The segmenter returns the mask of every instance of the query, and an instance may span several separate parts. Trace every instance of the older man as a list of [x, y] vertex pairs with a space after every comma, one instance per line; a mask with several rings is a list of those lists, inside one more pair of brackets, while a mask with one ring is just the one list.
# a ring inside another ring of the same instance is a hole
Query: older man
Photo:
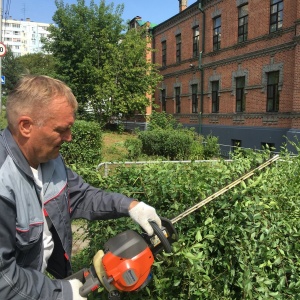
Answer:
[[[65, 166], [59, 151], [62, 143], [72, 141], [71, 128], [75, 121], [75, 115], [77, 108], [77, 102], [70, 88], [60, 81], [46, 76], [25, 76], [19, 82], [12, 93], [8, 96], [6, 109], [8, 126], [0, 135], [0, 299], [32, 299], [57, 299], [74, 300], [87, 299], [80, 296], [79, 289], [82, 283], [77, 280], [64, 280], [71, 272], [70, 258], [72, 243], [71, 220], [77, 218], [84, 218], [89, 220], [104, 219], [110, 219], [128, 216], [141, 225], [150, 236], [153, 232], [148, 220], [154, 221], [161, 227], [161, 222], [154, 208], [146, 204], [117, 193], [109, 193], [91, 186], [87, 183], [77, 174]], [[43, 274], [45, 269], [57, 279], [51, 279]]]

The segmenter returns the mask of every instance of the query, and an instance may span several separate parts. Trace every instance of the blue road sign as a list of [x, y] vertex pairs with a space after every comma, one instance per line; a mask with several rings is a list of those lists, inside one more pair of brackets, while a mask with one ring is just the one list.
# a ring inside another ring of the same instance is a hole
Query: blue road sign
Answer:
[[1, 78], [1, 84], [5, 84], [5, 76], [2, 75]]

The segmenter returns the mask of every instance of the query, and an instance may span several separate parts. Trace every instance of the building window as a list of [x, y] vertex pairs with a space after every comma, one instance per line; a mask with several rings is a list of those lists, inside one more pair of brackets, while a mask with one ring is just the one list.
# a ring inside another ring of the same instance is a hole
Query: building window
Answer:
[[213, 50], [215, 51], [220, 49], [221, 37], [221, 16], [217, 17], [213, 20], [214, 25], [213, 30]]
[[178, 34], [176, 37], [176, 61], [177, 63], [181, 62], [181, 34]]
[[212, 81], [212, 113], [218, 113], [219, 111], [219, 81]]
[[237, 77], [236, 80], [236, 112], [244, 112], [245, 110], [245, 78], [244, 76], [242, 77]]
[[196, 84], [194, 84], [191, 86], [192, 90], [192, 113], [197, 113], [198, 109], [198, 100], [197, 95], [198, 85]]
[[166, 50], [167, 52], [166, 45], [166, 41], [164, 41], [160, 44], [162, 44], [162, 66], [165, 67], [166, 65], [167, 55]]
[[279, 78], [279, 71], [275, 71], [273, 72], [269, 72], [267, 75], [267, 112], [278, 112], [279, 110], [279, 92], [278, 88]]
[[181, 109], [180, 96], [180, 87], [176, 87], [175, 90], [175, 95], [176, 109], [176, 113], [180, 113]]
[[199, 26], [193, 28], [193, 57], [197, 57], [199, 54]]
[[238, 42], [243, 42], [247, 40], [248, 32], [248, 4], [239, 7], [238, 12]]
[[261, 145], [262, 150], [269, 149], [267, 150], [274, 151], [276, 148], [274, 143], [262, 142]]
[[166, 112], [166, 90], [164, 89], [162, 90], [161, 91], [161, 97], [162, 107], [162, 111]]
[[270, 32], [275, 32], [282, 28], [283, 22], [283, 0], [271, 0], [270, 15]]

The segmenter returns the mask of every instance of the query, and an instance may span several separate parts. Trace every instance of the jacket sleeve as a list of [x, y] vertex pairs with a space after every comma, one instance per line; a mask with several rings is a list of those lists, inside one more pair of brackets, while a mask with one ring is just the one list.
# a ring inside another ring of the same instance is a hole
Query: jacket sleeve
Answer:
[[11, 300], [9, 299], [18, 300], [50, 299], [57, 300], [72, 300], [72, 292], [70, 283], [68, 281], [60, 280], [53, 280], [38, 271], [31, 268], [22, 268], [17, 263], [17, 259], [15, 256], [17, 251], [16, 236], [16, 216], [14, 204], [2, 196], [0, 199], [0, 218], [1, 222], [0, 229], [0, 299]]
[[109, 192], [94, 187], [85, 182], [78, 174], [67, 168], [68, 178], [68, 182], [70, 201], [70, 205], [71, 215], [72, 219], [77, 218], [84, 218], [90, 220], [99, 220], [114, 219], [129, 215], [128, 212], [128, 208], [130, 204], [134, 199], [118, 193]]

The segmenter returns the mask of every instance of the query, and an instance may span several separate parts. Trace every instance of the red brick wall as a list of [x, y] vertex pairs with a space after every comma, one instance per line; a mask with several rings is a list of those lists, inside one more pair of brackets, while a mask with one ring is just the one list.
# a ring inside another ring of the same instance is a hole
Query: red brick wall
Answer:
[[[175, 113], [174, 86], [181, 86], [181, 116], [177, 116], [184, 122], [193, 123], [195, 118], [192, 114], [191, 83], [198, 83], [198, 100], [203, 99], [203, 122], [207, 124], [279, 127], [300, 128], [300, 121], [295, 113], [300, 113], [300, 44], [300, 5], [297, 0], [284, 1], [283, 28], [279, 32], [269, 34], [270, 11], [269, 1], [254, 0], [248, 1], [249, 14], [248, 29], [248, 40], [244, 43], [237, 43], [238, 35], [238, 9], [235, 1], [229, 0], [221, 1], [206, 1], [207, 5], [203, 7], [205, 14], [205, 48], [202, 50], [202, 29], [203, 13], [199, 11], [197, 5], [192, 5], [179, 14], [156, 27], [153, 34], [154, 47], [158, 50], [155, 54], [155, 62], [161, 64], [161, 41], [165, 40], [167, 44], [167, 67], [159, 69], [165, 80], [157, 88], [166, 88], [167, 106], [167, 113]], [[281, 77], [279, 113], [266, 114], [266, 70], [275, 66], [280, 66]], [[241, 119], [235, 117], [236, 101], [233, 75], [239, 71], [247, 72], [246, 92], [246, 110]], [[200, 37], [199, 46], [203, 53], [202, 60], [203, 68], [203, 95], [201, 99], [201, 73], [198, 67], [198, 59], [192, 58], [192, 27], [197, 24], [200, 26]], [[220, 79], [220, 105], [218, 114], [211, 114], [212, 107], [210, 85], [212, 78]], [[221, 14], [221, 50], [213, 52], [213, 17]], [[177, 33], [181, 33], [182, 47], [181, 64], [176, 64], [176, 42], [175, 37]], [[155, 95], [156, 103], [161, 105], [160, 92], [158, 89]], [[290, 112], [295, 115], [289, 117]], [[195, 65], [192, 69], [189, 64]], [[198, 111], [200, 111], [200, 102]]]

